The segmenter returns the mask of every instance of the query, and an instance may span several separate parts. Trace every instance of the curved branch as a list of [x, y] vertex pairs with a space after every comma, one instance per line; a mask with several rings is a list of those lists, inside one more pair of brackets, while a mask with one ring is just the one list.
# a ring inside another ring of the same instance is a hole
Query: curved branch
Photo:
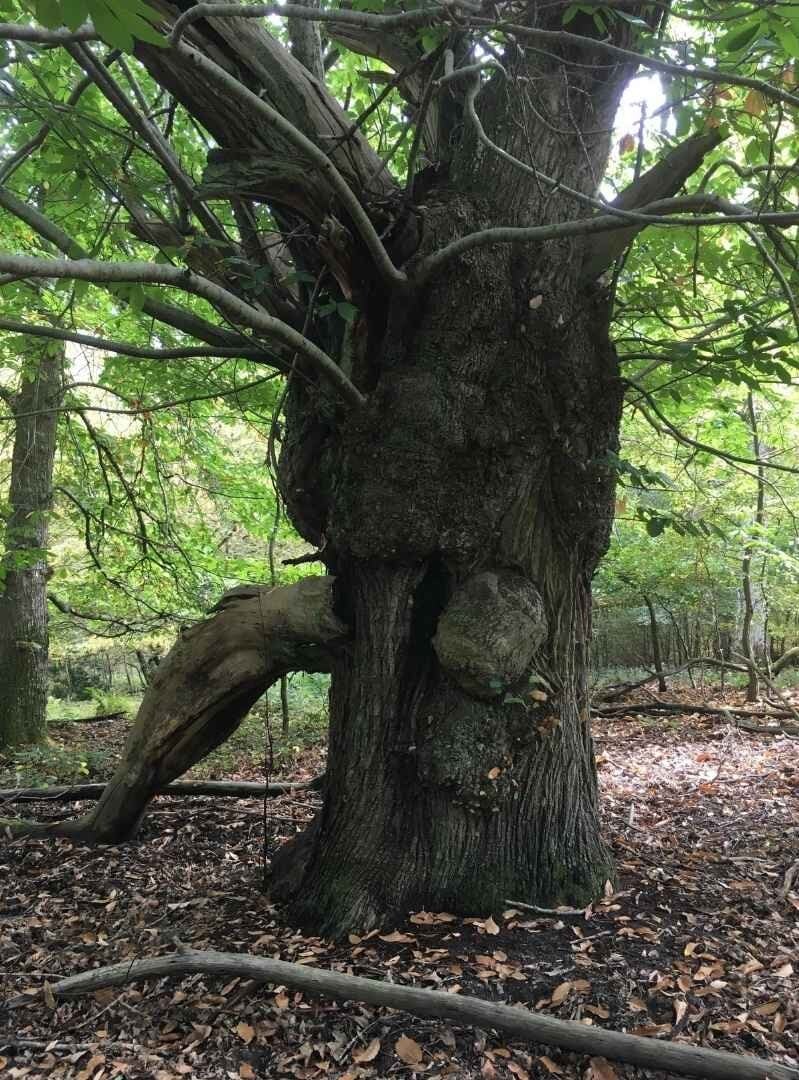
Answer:
[[632, 380], [627, 380], [628, 384], [634, 388], [647, 402], [649, 408], [672, 436], [683, 445], [699, 451], [708, 453], [718, 458], [729, 462], [752, 466], [769, 468], [779, 471], [799, 475], [799, 468], [785, 465], [770, 461], [752, 459], [726, 451], [687, 436], [671, 423], [655, 403], [652, 395], [637, 383]]
[[[577, 1021], [564, 1021], [520, 1008], [440, 991], [424, 989], [324, 970], [307, 965], [241, 954], [182, 948], [170, 956], [132, 960], [80, 973], [50, 985], [50, 990], [56, 999], [83, 995], [104, 987], [119, 987], [137, 981], [199, 973], [224, 978], [236, 976], [348, 1001], [358, 1001], [375, 1006], [403, 1010], [419, 1016], [451, 1020], [458, 1024], [499, 1031], [530, 1042], [560, 1047], [582, 1054], [598, 1054], [637, 1066], [716, 1080], [799, 1080], [799, 1070], [763, 1059], [591, 1027]], [[6, 1003], [9, 1009], [29, 1004], [32, 998], [24, 993]]]
[[274, 364], [279, 367], [269, 353], [254, 345], [250, 347], [202, 347], [152, 348], [62, 329], [42, 324], [29, 323], [18, 320], [0, 318], [0, 330], [33, 336], [73, 342], [84, 346], [139, 359], [156, 360], [168, 360], [202, 358], [234, 358]]
[[339, 392], [351, 405], [362, 406], [366, 399], [331, 358], [312, 342], [289, 325], [252, 307], [222, 287], [197, 274], [172, 266], [145, 262], [111, 263], [87, 259], [65, 260], [51, 260], [0, 252], [0, 271], [12, 273], [20, 277], [77, 279], [101, 284], [120, 283], [157, 284], [171, 286], [201, 297], [225, 312], [233, 320], [275, 338], [308, 360]]
[[[141, 308], [144, 313], [161, 322], [210, 344], [218, 344], [229, 347], [239, 347], [240, 335], [214, 325], [185, 309], [146, 297]], [[64, 254], [74, 259], [89, 259], [88, 252], [76, 240], [34, 207], [20, 199], [6, 188], [0, 186], [0, 206], [24, 222], [44, 239], [51, 243]], [[120, 299], [125, 299], [111, 286], [110, 291]]]
[[226, 739], [236, 729], [257, 699], [278, 679], [292, 671], [328, 671], [333, 647], [347, 638], [349, 629], [333, 614], [332, 577], [310, 577], [285, 587], [243, 589], [223, 597], [220, 611], [183, 632], [153, 676], [127, 740], [121, 762], [93, 811], [81, 819], [53, 823], [1, 822], [17, 835], [68, 836], [113, 844], [134, 835], [152, 797]]
[[[495, 244], [543, 242], [570, 236], [589, 235], [630, 228], [628, 221], [613, 214], [603, 214], [588, 218], [528, 227], [494, 227], [463, 236], [426, 258], [419, 264], [413, 277], [414, 284], [422, 284], [451, 260], [478, 248]], [[704, 227], [748, 223], [786, 227], [799, 224], [799, 213], [790, 212], [780, 213], [753, 211], [716, 196], [699, 193], [690, 196], [658, 200], [642, 207], [634, 213], [635, 220], [643, 224], [658, 227]], [[719, 214], [697, 214], [692, 217], [670, 215], [693, 210], [699, 211], [709, 208], [720, 210]]]
[[170, 43], [174, 46], [178, 45], [187, 28], [194, 23], [206, 17], [231, 16], [245, 18], [262, 18], [274, 16], [351, 26], [357, 28], [384, 31], [399, 28], [415, 28], [428, 26], [447, 17], [448, 13], [445, 7], [426, 8], [415, 11], [389, 15], [384, 15], [347, 9], [320, 9], [294, 4], [264, 4], [243, 6], [239, 3], [198, 3], [183, 13], [176, 21], [170, 36]]
[[406, 282], [406, 275], [395, 267], [376, 230], [355, 193], [328, 155], [309, 138], [263, 99], [250, 90], [218, 64], [191, 47], [181, 43], [179, 50], [186, 60], [223, 91], [238, 98], [303, 153], [308, 160], [320, 171], [340, 199], [375, 263], [377, 270], [387, 283], [396, 285]]

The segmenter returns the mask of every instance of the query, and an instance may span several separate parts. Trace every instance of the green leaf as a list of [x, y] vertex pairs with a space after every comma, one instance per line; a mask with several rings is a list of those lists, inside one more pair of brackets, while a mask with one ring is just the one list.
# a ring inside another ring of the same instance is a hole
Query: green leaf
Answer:
[[338, 313], [343, 320], [348, 323], [352, 323], [358, 314], [358, 308], [349, 302], [341, 302], [336, 305]]
[[116, 14], [110, 10], [103, 0], [89, 0], [90, 13], [94, 26], [103, 39], [107, 43], [126, 52], [132, 52], [134, 46], [133, 35], [119, 19]]
[[60, 27], [63, 22], [60, 6], [58, 0], [36, 0], [35, 9], [35, 14], [38, 21], [44, 26], [49, 29], [55, 29]]
[[748, 20], [728, 33], [718, 44], [718, 52], [736, 53], [746, 48], [758, 36], [762, 24], [760, 18], [753, 22]]
[[64, 24], [71, 30], [74, 31], [86, 21], [89, 13], [88, 4], [87, 0], [61, 0], [61, 11]]

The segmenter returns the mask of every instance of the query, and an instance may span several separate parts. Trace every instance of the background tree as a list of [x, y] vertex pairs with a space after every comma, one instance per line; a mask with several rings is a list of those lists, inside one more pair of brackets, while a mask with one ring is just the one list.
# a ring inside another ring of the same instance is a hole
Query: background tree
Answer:
[[19, 372], [19, 389], [14, 393], [0, 386], [0, 399], [14, 418], [13, 444], [2, 555], [0, 559], [0, 715], [0, 746], [37, 741], [44, 733], [48, 690], [48, 662], [49, 650], [47, 584], [48, 517], [51, 506], [58, 409], [63, 393], [63, 346], [58, 343], [27, 341]]
[[[470, 4], [366, 9], [157, 3], [152, 25], [171, 32], [169, 47], [140, 25], [145, 5], [96, 27], [113, 46], [134, 47], [138, 66], [102, 58], [78, 2], [62, 14], [71, 31], [5, 27], [8, 40], [61, 44], [89, 83], [83, 95], [95, 123], [75, 131], [85, 157], [97, 129], [130, 149], [95, 167], [128, 215], [127, 233], [160, 252], [159, 262], [130, 261], [129, 241], [109, 232], [90, 252], [34, 209], [21, 184], [0, 203], [68, 259], [0, 255], [0, 271], [21, 278], [62, 278], [104, 285], [118, 301], [220, 353], [271, 365], [288, 375], [278, 479], [291, 520], [335, 578], [330, 609], [323, 587], [273, 596], [269, 638], [256, 648], [259, 594], [233, 597], [213, 621], [182, 640], [153, 680], [122, 765], [91, 821], [104, 836], [133, 829], [155, 785], [180, 772], [234, 727], [264, 683], [293, 665], [328, 665], [332, 671], [329, 784], [316, 827], [277, 860], [274, 885], [304, 919], [328, 933], [372, 925], [395, 908], [487, 909], [513, 897], [547, 904], [586, 902], [613, 872], [599, 835], [587, 702], [591, 578], [610, 538], [623, 393], [633, 390], [652, 421], [680, 434], [646, 379], [686, 357], [682, 339], [622, 377], [610, 333], [615, 288], [629, 271], [623, 255], [639, 232], [653, 226], [697, 281], [694, 303], [705, 318], [704, 278], [725, 282], [728, 226], [744, 230], [777, 334], [794, 306], [788, 276], [795, 268], [794, 149], [784, 113], [797, 105], [789, 62], [797, 37], [791, 8], [736, 5], [732, 30], [728, 5], [509, 3], [487, 11]], [[639, 65], [667, 76], [661, 123], [645, 129], [617, 199], [602, 190], [618, 107]], [[680, 340], [692, 315], [673, 277], [662, 297], [651, 274], [625, 313], [651, 311]], [[382, 87], [357, 117], [342, 110], [365, 93], [352, 56], [366, 56]], [[24, 44], [11, 46], [15, 68], [64, 72], [64, 52], [30, 55]], [[636, 256], [658, 266], [661, 248], [646, 232]], [[717, 365], [731, 321], [722, 319], [710, 331]], [[708, 169], [681, 198], [676, 194], [707, 161]], [[293, 20], [286, 31], [264, 20], [283, 13]], [[299, 625], [307, 630], [308, 653], [295, 645]], [[193, 173], [211, 143], [201, 184]], [[320, 24], [319, 35], [297, 32], [307, 21]], [[56, 23], [63, 12], [55, 1], [45, 14]], [[204, 686], [202, 704], [182, 688]]]

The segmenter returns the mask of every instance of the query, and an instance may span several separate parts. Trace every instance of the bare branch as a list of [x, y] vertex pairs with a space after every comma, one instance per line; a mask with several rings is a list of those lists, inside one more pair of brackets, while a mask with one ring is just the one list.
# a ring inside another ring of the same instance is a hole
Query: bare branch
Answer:
[[446, 18], [449, 13], [443, 6], [390, 15], [383, 15], [340, 8], [320, 10], [314, 7], [292, 4], [266, 4], [243, 6], [238, 3], [198, 3], [180, 16], [175, 22], [170, 38], [171, 45], [177, 46], [186, 30], [192, 24], [206, 17], [234, 16], [244, 18], [264, 18], [270, 16], [278, 16], [293, 19], [332, 23], [360, 28], [387, 31], [397, 28], [414, 28], [426, 26]]
[[91, 23], [85, 23], [74, 31], [63, 28], [49, 30], [38, 27], [14, 23], [0, 23], [0, 39], [22, 41], [46, 45], [64, 45], [75, 42], [94, 41], [102, 40]]
[[[134, 959], [96, 969], [90, 969], [49, 985], [49, 992], [59, 999], [87, 994], [101, 988], [154, 979], [195, 974], [226, 979], [236, 976], [263, 984], [283, 985], [308, 993], [402, 1010], [418, 1016], [452, 1020], [461, 1025], [496, 1031], [537, 1044], [543, 1043], [586, 1054], [599, 1054], [646, 1068], [663, 1068], [675, 1073], [719, 1080], [799, 1080], [799, 1070], [769, 1060], [605, 1030], [572, 1020], [566, 1021], [510, 1006], [437, 990], [422, 989], [320, 969], [306, 965], [242, 954], [193, 950], [183, 946], [171, 955], [145, 959]], [[6, 1007], [14, 1010], [31, 1002], [31, 997], [22, 994], [7, 1000]]]
[[237, 358], [268, 363], [278, 367], [283, 365], [255, 343], [238, 347], [198, 347], [152, 348], [62, 329], [43, 324], [28, 323], [18, 320], [0, 318], [0, 330], [39, 337], [71, 342], [88, 347], [133, 358], [152, 360], [172, 360], [198, 358]]
[[174, 287], [201, 297], [225, 312], [233, 320], [275, 338], [302, 356], [333, 385], [350, 405], [362, 406], [366, 399], [330, 357], [291, 326], [254, 308], [221, 286], [192, 272], [176, 267], [145, 262], [111, 263], [87, 259], [59, 260], [0, 253], [0, 270], [22, 277], [45, 278], [51, 277], [84, 280], [100, 284], [121, 283], [158, 284]]
[[[235, 333], [216, 326], [185, 309], [150, 298], [146, 296], [142, 308], [145, 314], [211, 345], [219, 344], [225, 347], [240, 348], [239, 341], [249, 346], [253, 344]], [[44, 239], [51, 243], [60, 251], [71, 258], [88, 259], [88, 252], [72, 237], [33, 206], [20, 199], [7, 189], [0, 186], [0, 207], [13, 214], [28, 225]], [[126, 299], [115, 293], [121, 300]], [[0, 286], [4, 283], [0, 278]]]
[[[629, 217], [620, 218], [615, 214], [605, 214], [589, 218], [529, 227], [496, 227], [463, 236], [422, 261], [413, 277], [414, 283], [423, 283], [450, 261], [472, 250], [494, 244], [543, 242], [564, 237], [602, 233], [627, 228]], [[657, 200], [634, 213], [634, 219], [643, 224], [659, 227], [701, 227], [748, 223], [786, 227], [799, 224], [799, 212], [772, 213], [755, 211], [713, 195], [698, 194], [679, 198]], [[685, 211], [699, 211], [713, 208], [721, 212], [713, 215], [697, 213], [694, 217], [670, 216]]]

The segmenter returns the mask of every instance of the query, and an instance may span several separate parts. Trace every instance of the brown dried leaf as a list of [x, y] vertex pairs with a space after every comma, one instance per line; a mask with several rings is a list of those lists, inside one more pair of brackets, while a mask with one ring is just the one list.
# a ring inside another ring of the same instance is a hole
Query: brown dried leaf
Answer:
[[551, 999], [553, 1005], [557, 1005], [563, 1002], [570, 994], [573, 988], [573, 983], [568, 981], [562, 983], [553, 991]]
[[415, 943], [416, 939], [411, 935], [405, 934], [399, 931], [395, 931], [386, 935], [379, 935], [380, 940], [389, 943]]
[[236, 1026], [235, 1031], [239, 1038], [248, 1046], [254, 1038], [256, 1033], [254, 1028], [250, 1025], [243, 1021], [242, 1021]]
[[498, 935], [500, 932], [500, 928], [490, 915], [482, 925], [488, 935]]
[[590, 1066], [589, 1080], [619, 1080], [617, 1072], [608, 1060], [603, 1057], [592, 1057], [589, 1062]]
[[550, 1074], [562, 1075], [563, 1071], [560, 1066], [547, 1056], [539, 1056], [537, 1059]]
[[420, 1064], [423, 1058], [423, 1051], [419, 1044], [404, 1034], [395, 1042], [395, 1053], [404, 1063], [414, 1066]]
[[242, 1063], [239, 1067], [238, 1074], [241, 1080], [256, 1080], [256, 1074], [251, 1065], [247, 1063]]
[[363, 1049], [355, 1051], [352, 1056], [354, 1061], [361, 1063], [365, 1063], [373, 1061], [378, 1055], [381, 1049], [381, 1039], [375, 1038]]

